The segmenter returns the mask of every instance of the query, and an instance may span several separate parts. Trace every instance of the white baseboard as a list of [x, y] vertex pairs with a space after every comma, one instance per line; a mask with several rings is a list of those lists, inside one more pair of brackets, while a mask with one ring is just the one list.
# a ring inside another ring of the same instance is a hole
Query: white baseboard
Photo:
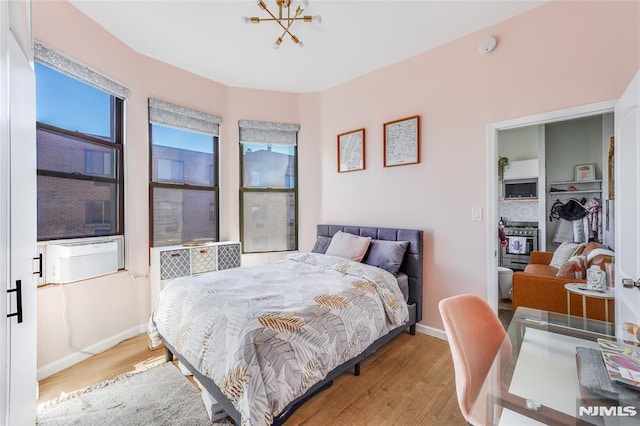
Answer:
[[60, 359], [38, 368], [37, 373], [37, 380], [41, 380], [78, 363], [92, 356], [88, 353], [97, 354], [103, 352], [108, 349], [127, 339], [134, 337], [147, 331], [147, 323], [145, 323], [129, 329], [110, 337], [90, 346], [83, 348], [82, 351], [90, 352], [86, 353], [78, 351], [70, 354]]
[[441, 339], [446, 341], [447, 340], [446, 333], [442, 330], [424, 325], [420, 323], [416, 323], [416, 331], [420, 332], [420, 333], [424, 334]]

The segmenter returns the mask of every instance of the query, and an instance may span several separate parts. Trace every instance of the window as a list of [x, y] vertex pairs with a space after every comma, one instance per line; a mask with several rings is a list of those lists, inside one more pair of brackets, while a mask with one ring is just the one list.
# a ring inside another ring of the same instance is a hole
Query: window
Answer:
[[[37, 162], [38, 240], [87, 237], [98, 235], [123, 235], [124, 229], [123, 133], [123, 99], [86, 82], [88, 78], [77, 79], [37, 61], [35, 65], [36, 82]], [[36, 59], [40, 48], [36, 45]]]
[[218, 164], [218, 133], [219, 117], [214, 116], [154, 99], [149, 99], [151, 167], [150, 174], [151, 212], [150, 216], [151, 236], [151, 245], [155, 247], [180, 244], [187, 242], [218, 241], [218, 180], [217, 176]]
[[158, 160], [158, 182], [169, 182], [184, 183], [184, 161], [178, 160], [172, 160], [160, 158]]
[[251, 121], [240, 121], [241, 185], [241, 235], [244, 253], [297, 250], [297, 125], [277, 123], [267, 123]]
[[113, 159], [110, 152], [103, 152], [86, 148], [85, 153], [85, 174], [95, 176], [112, 176], [112, 171], [111, 173]]
[[85, 215], [86, 221], [85, 226], [90, 227], [111, 227], [110, 216], [111, 207], [110, 205], [110, 201], [100, 200], [85, 200]]

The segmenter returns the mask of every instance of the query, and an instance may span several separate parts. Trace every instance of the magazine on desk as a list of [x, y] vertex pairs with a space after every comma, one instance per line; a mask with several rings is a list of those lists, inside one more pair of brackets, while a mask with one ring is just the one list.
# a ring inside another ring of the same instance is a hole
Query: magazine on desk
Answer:
[[598, 342], [606, 368], [610, 378], [615, 381], [640, 389], [640, 348], [635, 346], [605, 339], [598, 339]]

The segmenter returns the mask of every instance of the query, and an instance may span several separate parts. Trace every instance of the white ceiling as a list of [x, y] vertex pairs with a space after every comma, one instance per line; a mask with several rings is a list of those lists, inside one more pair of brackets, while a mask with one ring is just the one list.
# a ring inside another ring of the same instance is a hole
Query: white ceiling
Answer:
[[[278, 51], [271, 46], [281, 32], [276, 23], [244, 24], [242, 16], [267, 16], [254, 1], [185, 0], [151, 1], [111, 0], [107, 1], [70, 0], [75, 6], [135, 51], [229, 86], [292, 92], [317, 92], [339, 84], [472, 33], [541, 5], [547, 0], [523, 1], [380, 1], [312, 0], [304, 15], [322, 15], [322, 24], [295, 22], [291, 31], [304, 42], [302, 49], [286, 38]], [[270, 10], [276, 11], [275, 0], [264, 0]]]

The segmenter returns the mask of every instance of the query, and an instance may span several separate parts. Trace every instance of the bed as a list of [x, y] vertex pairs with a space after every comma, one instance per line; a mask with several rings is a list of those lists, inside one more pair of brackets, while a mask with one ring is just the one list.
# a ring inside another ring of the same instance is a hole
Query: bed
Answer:
[[[232, 269], [175, 280], [162, 290], [150, 322], [150, 334], [159, 335], [166, 348], [167, 362], [177, 357], [235, 422], [242, 425], [282, 424], [301, 404], [320, 391], [330, 386], [335, 378], [352, 368], [359, 376], [361, 361], [405, 330], [414, 335], [416, 324], [422, 319], [423, 255], [423, 234], [421, 230], [331, 225], [317, 225], [318, 241], [327, 241], [339, 231], [385, 242], [409, 242], [396, 277], [374, 266], [326, 255], [314, 247], [315, 253], [295, 253], [274, 264]], [[405, 284], [406, 292], [400, 291], [399, 280]]]

